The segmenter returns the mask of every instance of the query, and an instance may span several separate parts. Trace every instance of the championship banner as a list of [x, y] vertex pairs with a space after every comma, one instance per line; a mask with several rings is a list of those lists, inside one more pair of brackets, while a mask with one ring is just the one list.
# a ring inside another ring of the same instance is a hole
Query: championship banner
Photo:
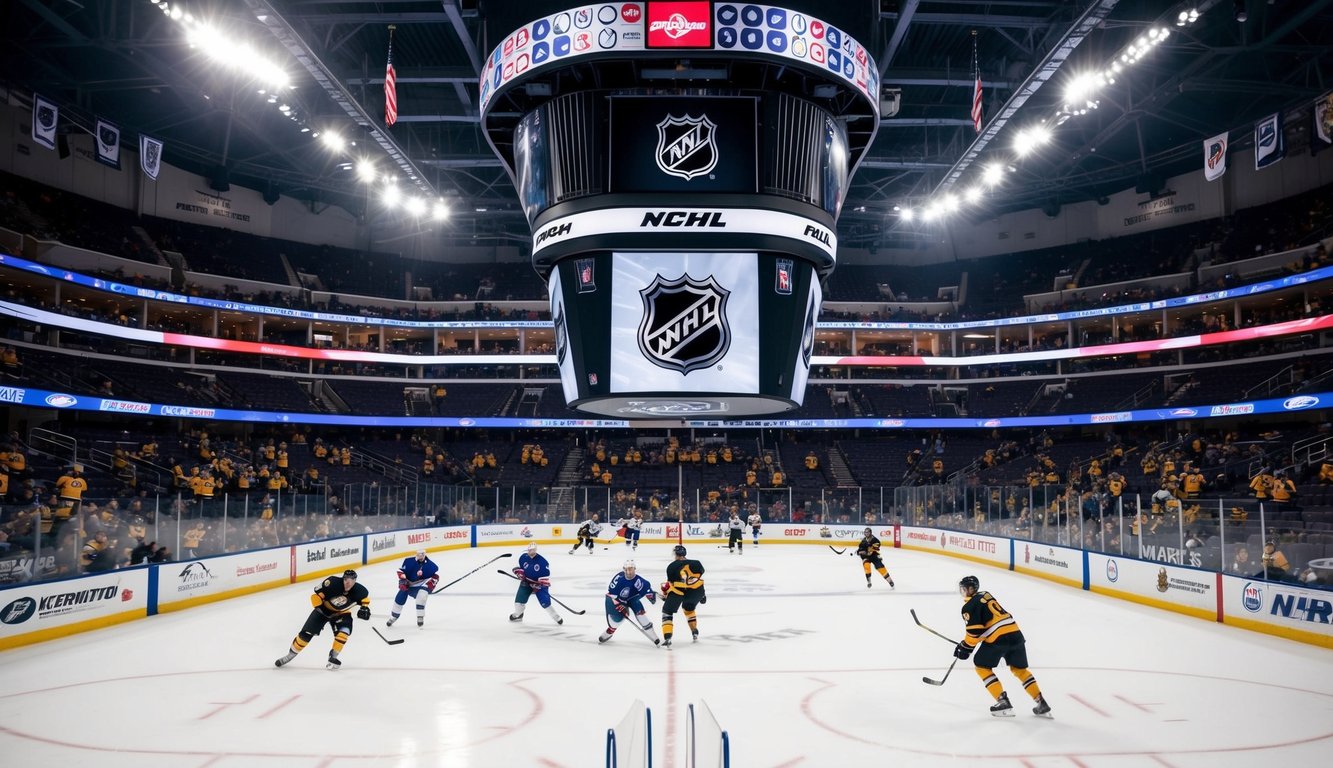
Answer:
[[96, 157], [97, 161], [112, 168], [120, 171], [120, 129], [114, 123], [98, 117], [96, 125], [95, 138], [97, 150]]
[[1206, 180], [1211, 182], [1220, 178], [1225, 174], [1227, 167], [1228, 133], [1224, 132], [1203, 142], [1204, 158], [1204, 170]]
[[1257, 122], [1255, 126], [1255, 169], [1259, 170], [1270, 166], [1282, 160], [1285, 155], [1285, 146], [1281, 112], [1270, 115]]
[[50, 150], [56, 149], [56, 134], [58, 123], [58, 106], [37, 94], [33, 95], [32, 128], [32, 138], [38, 144]]
[[153, 181], [157, 180], [160, 170], [163, 147], [163, 141], [140, 134], [140, 150], [141, 168], [144, 174]]
[[1314, 129], [1312, 134], [1311, 147], [1312, 155], [1333, 146], [1333, 90], [1316, 99], [1313, 106], [1313, 117]]

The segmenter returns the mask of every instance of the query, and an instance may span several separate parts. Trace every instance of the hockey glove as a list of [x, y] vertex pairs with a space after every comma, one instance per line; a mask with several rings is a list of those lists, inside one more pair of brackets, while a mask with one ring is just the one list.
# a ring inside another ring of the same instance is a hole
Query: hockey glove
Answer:
[[370, 606], [362, 605], [359, 609], [357, 613], [357, 617], [362, 620], [370, 620], [371, 616], [371, 611], [369, 607]]
[[954, 656], [960, 660], [965, 660], [969, 658], [973, 651], [973, 648], [964, 642], [959, 642], [954, 650]]
[[699, 603], [700, 604], [706, 604], [707, 600], [706, 594], [700, 598]]
[[655, 592], [650, 592], [647, 596], [649, 602], [655, 604], [656, 600], [657, 600], [657, 596]]
[[429, 591], [433, 591], [438, 582], [438, 577], [431, 577], [424, 586]]
[[520, 579], [524, 579], [524, 572], [522, 568], [517, 566], [511, 569], [514, 574]]
[[400, 579], [398, 583], [398, 589], [401, 591], [407, 591], [409, 588], [409, 582], [405, 579]]

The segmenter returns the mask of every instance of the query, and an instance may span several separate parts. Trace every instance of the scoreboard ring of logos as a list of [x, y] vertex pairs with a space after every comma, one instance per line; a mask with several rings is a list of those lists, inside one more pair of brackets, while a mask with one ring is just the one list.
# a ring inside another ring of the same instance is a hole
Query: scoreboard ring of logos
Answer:
[[739, 57], [757, 56], [781, 58], [821, 72], [833, 79], [844, 81], [866, 98], [875, 116], [879, 116], [879, 76], [877, 67], [867, 48], [840, 28], [809, 15], [770, 5], [702, 0], [680, 0], [676, 2], [608, 2], [582, 6], [531, 21], [505, 37], [486, 59], [479, 82], [481, 114], [485, 115], [497, 95], [540, 69], [597, 55], [670, 51], [711, 51]]

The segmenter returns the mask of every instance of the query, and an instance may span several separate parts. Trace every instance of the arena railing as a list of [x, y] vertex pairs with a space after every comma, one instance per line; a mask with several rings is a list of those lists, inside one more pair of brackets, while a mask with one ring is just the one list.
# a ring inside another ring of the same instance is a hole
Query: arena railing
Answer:
[[[920, 526], [1005, 537], [1270, 580], [1333, 587], [1333, 508], [1311, 503], [1262, 501], [1234, 496], [1161, 502], [1139, 493], [1115, 497], [1070, 491], [1067, 486], [971, 486], [963, 484], [901, 487], [729, 489], [663, 487], [626, 490], [593, 485], [570, 488], [430, 485], [398, 486], [370, 483], [339, 486], [325, 494], [233, 493], [193, 500], [187, 494], [86, 499], [67, 514], [53, 509], [51, 531], [38, 537], [40, 506], [0, 505], [0, 523], [8, 532], [8, 549], [0, 553], [0, 584], [60, 578], [130, 566], [134, 547], [151, 541], [166, 549], [169, 561], [360, 534], [433, 525], [467, 525], [576, 523], [596, 513], [607, 526], [601, 537], [614, 538], [617, 521], [639, 511], [653, 528], [645, 536], [661, 538], [673, 522], [692, 526], [689, 535], [725, 537], [724, 526], [733, 505], [743, 518], [757, 510], [766, 525]], [[108, 532], [106, 554], [90, 563], [79, 554], [100, 529]], [[1274, 562], [1263, 561], [1267, 542], [1275, 544]]]

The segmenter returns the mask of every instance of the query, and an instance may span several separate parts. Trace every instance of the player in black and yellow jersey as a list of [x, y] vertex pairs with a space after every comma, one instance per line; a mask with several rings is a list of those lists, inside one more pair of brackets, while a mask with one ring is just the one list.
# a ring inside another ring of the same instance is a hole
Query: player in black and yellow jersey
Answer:
[[351, 569], [344, 571], [341, 577], [329, 576], [315, 590], [311, 598], [313, 609], [299, 633], [293, 640], [288, 653], [274, 662], [277, 667], [281, 667], [293, 660], [323, 628], [327, 623], [333, 627], [335, 634], [327, 665], [329, 669], [337, 670], [341, 665], [338, 655], [351, 635], [353, 622], [351, 610], [358, 605], [357, 618], [368, 621], [371, 617], [369, 592], [366, 587], [357, 583], [357, 572]]
[[867, 588], [871, 588], [871, 572], [872, 566], [888, 583], [892, 590], [895, 585], [880, 556], [881, 541], [873, 535], [872, 529], [868, 527], [864, 529], [863, 537], [858, 544], [856, 555], [862, 558], [863, 569], [865, 575]]
[[704, 566], [697, 560], [687, 558], [687, 551], [684, 546], [678, 545], [673, 548], [674, 559], [667, 569], [667, 580], [661, 586], [663, 600], [662, 627], [664, 640], [663, 648], [671, 649], [673, 630], [673, 620], [675, 612], [682, 607], [694, 642], [698, 642], [698, 633], [696, 611], [698, 605], [707, 602], [703, 576]]
[[999, 661], [1004, 660], [1035, 702], [1034, 714], [1049, 717], [1050, 709], [1035, 678], [1028, 668], [1025, 639], [1016, 621], [996, 600], [989, 592], [979, 591], [979, 580], [974, 576], [964, 576], [959, 583], [959, 590], [965, 601], [961, 613], [966, 626], [966, 636], [956, 646], [954, 654], [959, 660], [966, 660], [976, 649], [975, 668], [988, 692], [995, 698], [996, 702], [989, 710], [994, 717], [1013, 717], [1013, 708], [994, 671]]

